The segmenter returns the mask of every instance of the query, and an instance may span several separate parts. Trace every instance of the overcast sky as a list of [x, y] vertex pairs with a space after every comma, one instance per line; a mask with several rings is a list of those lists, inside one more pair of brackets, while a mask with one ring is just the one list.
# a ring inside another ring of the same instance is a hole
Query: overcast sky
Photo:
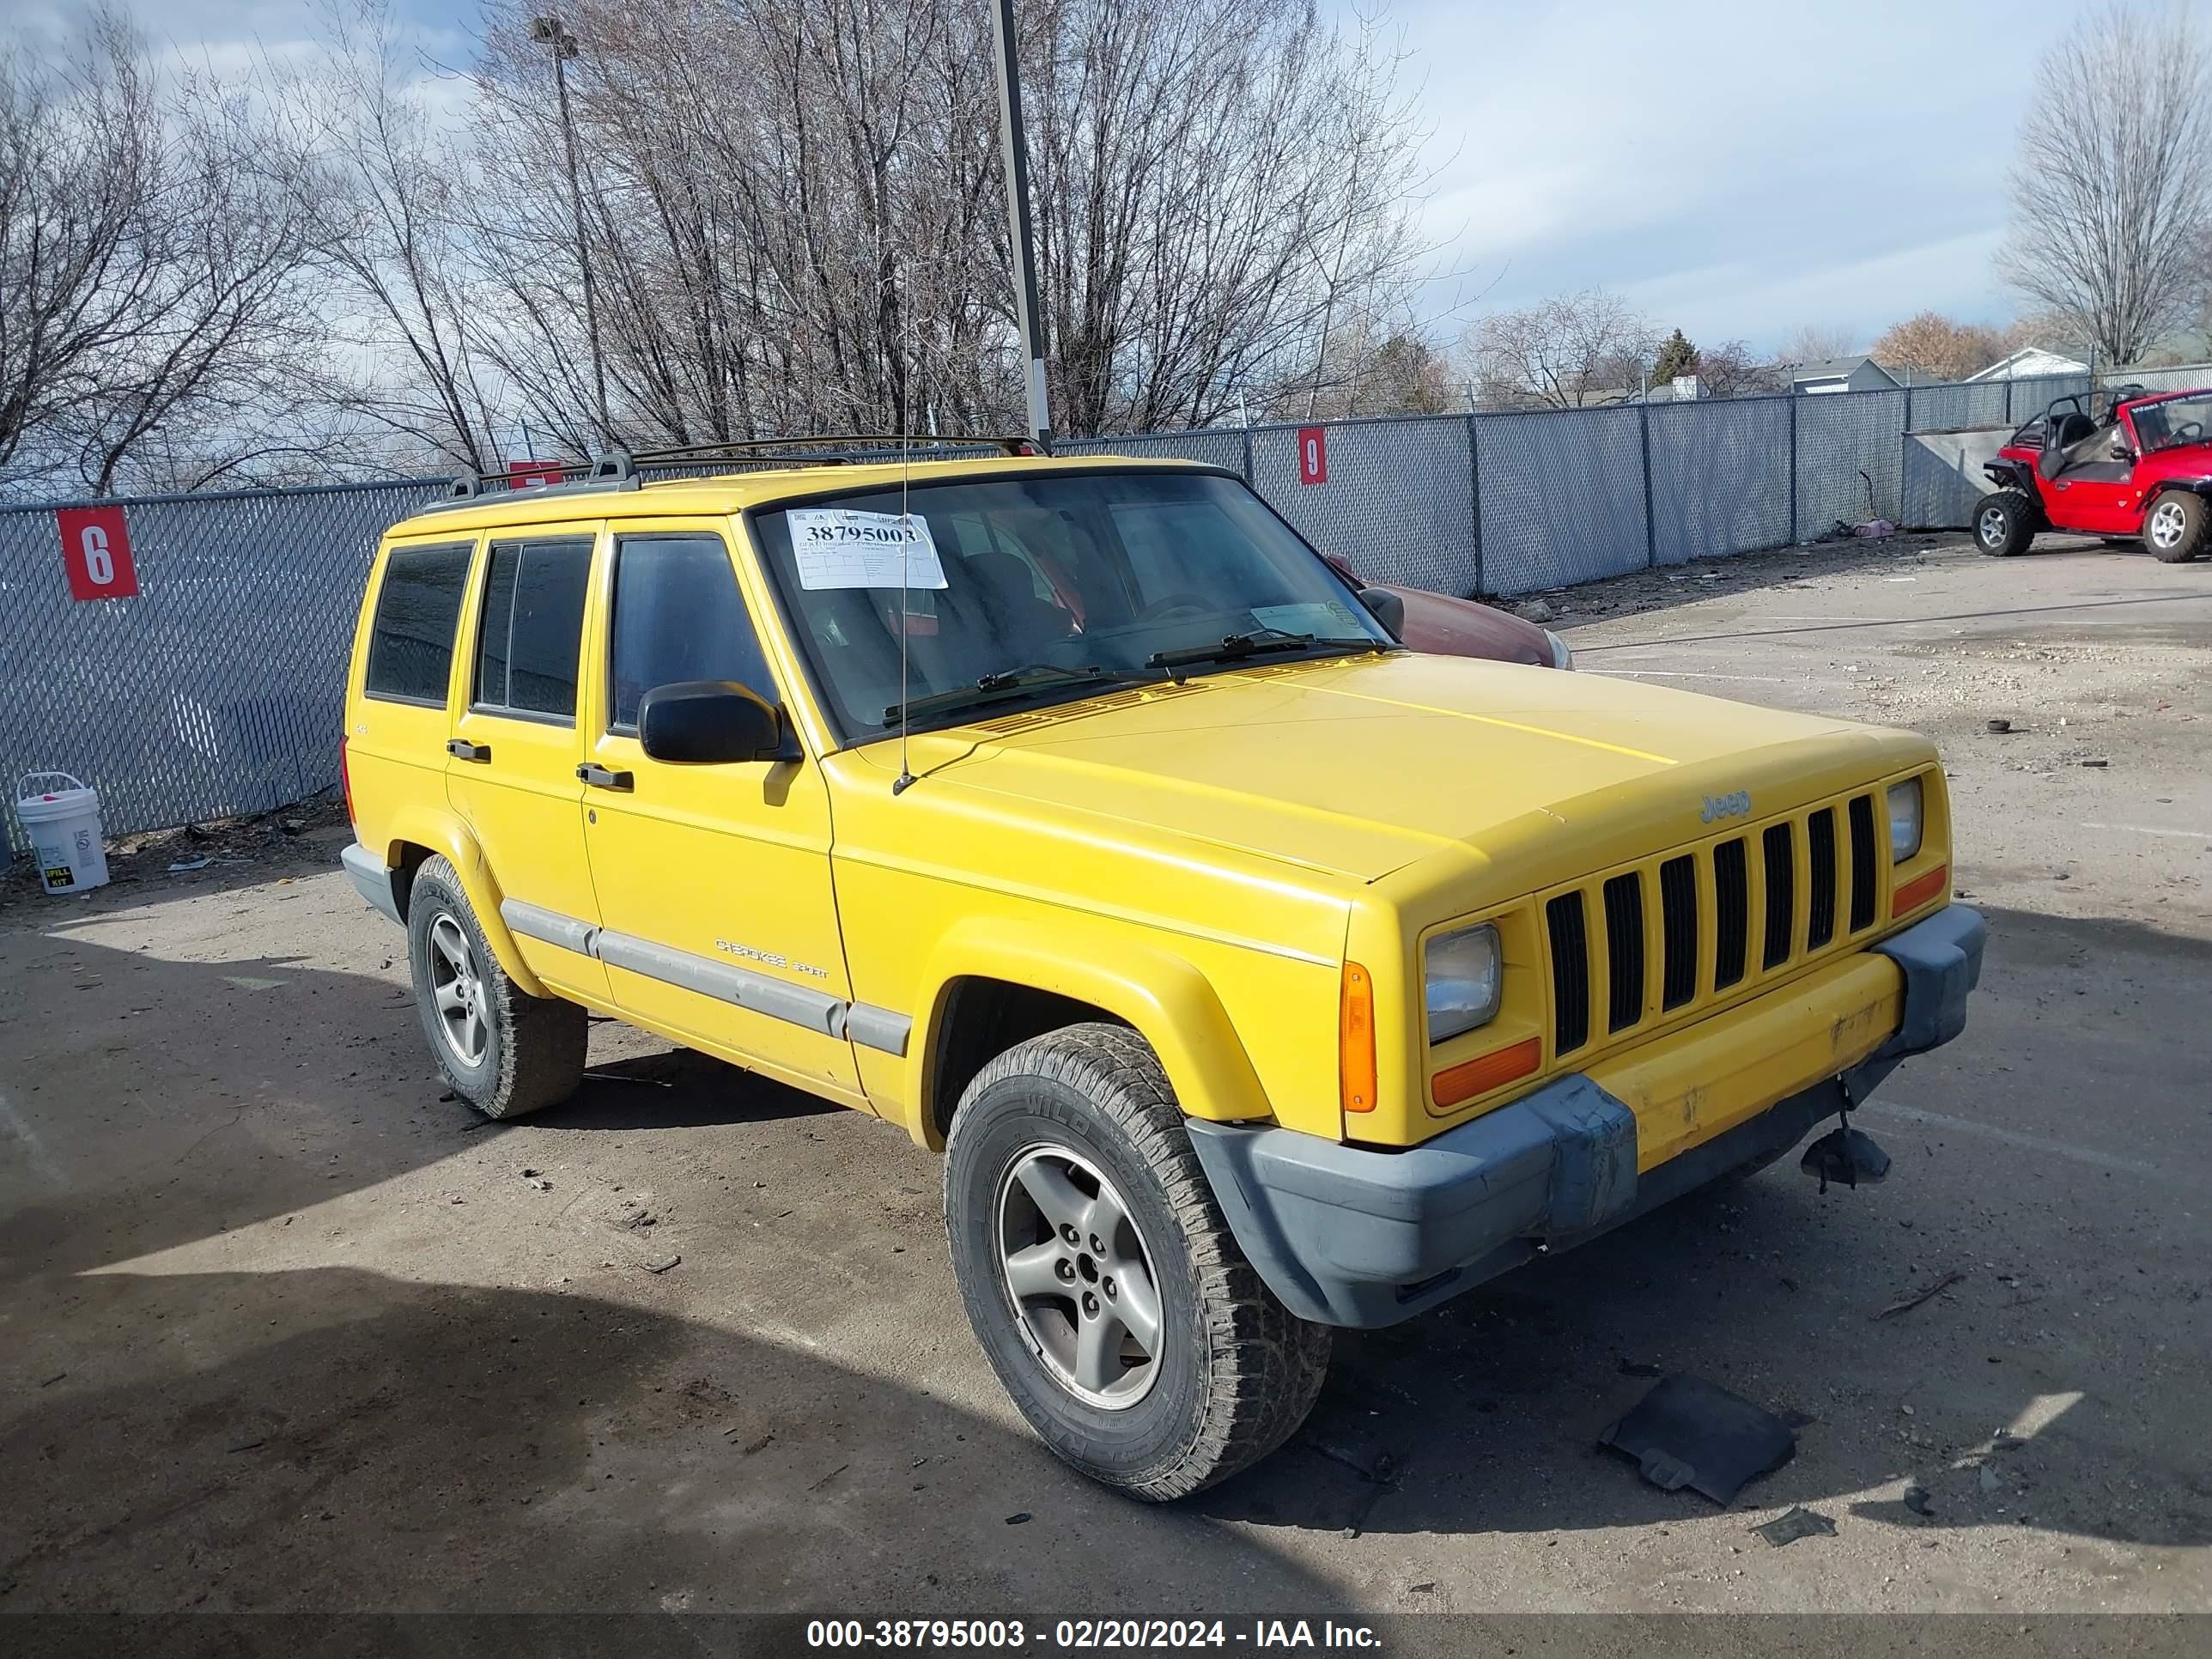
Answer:
[[[1481, 311], [1600, 284], [1621, 292], [1656, 320], [1707, 344], [1735, 337], [1765, 349], [1807, 323], [1844, 328], [1865, 345], [1887, 324], [1926, 307], [1974, 320], [2007, 320], [2014, 308], [1990, 270], [2005, 217], [2005, 173], [2037, 57], [2079, 14], [2074, 7], [1981, 0], [1394, 0], [1387, 15], [1404, 33], [1422, 122], [1433, 130], [1424, 220], [1448, 277], [1430, 285], [1428, 303], [1449, 331]], [[155, 32], [226, 60], [256, 37], [272, 47], [307, 38], [311, 11], [301, 0], [138, 0], [134, 9]], [[474, 4], [400, 0], [403, 9], [458, 56]], [[22, 25], [48, 28], [82, 10], [70, 0], [13, 0], [8, 9]]]
[[1494, 281], [1478, 307], [1510, 306], [1596, 284], [1620, 290], [1656, 319], [1708, 344], [1733, 336], [1766, 348], [1807, 323], [1848, 328], [1863, 346], [1892, 321], [1928, 307], [1972, 320], [2008, 320], [2015, 308], [1990, 270], [2006, 216], [2005, 173], [2038, 57], [2079, 15], [2074, 7], [1999, 4], [1991, 0], [1701, 0], [1696, 4], [1577, 0], [1575, 3], [1451, 4], [1401, 0], [1394, 9], [1413, 49], [1436, 172], [1425, 222], [1470, 275], [1455, 286], [1462, 302]]

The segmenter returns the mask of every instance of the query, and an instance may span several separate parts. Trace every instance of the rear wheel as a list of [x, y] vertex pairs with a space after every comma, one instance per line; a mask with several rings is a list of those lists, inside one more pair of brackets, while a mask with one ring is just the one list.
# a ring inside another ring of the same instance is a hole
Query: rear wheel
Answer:
[[1980, 551], [1992, 556], [2013, 556], [2025, 550], [2044, 522], [2040, 507], [2022, 491], [2014, 489], [1997, 490], [1982, 498], [1974, 510], [1972, 526], [1976, 544]]
[[414, 879], [408, 915], [410, 966], [419, 1013], [434, 1055], [453, 1091], [489, 1118], [512, 1119], [558, 1103], [574, 1092], [584, 1072], [589, 1016], [580, 1004], [530, 996], [514, 983], [491, 951], [453, 866], [441, 855], [426, 860]]
[[1018, 1043], [979, 1072], [952, 1119], [945, 1165], [945, 1210], [953, 1267], [969, 1320], [994, 1371], [1032, 1428], [1058, 1455], [1090, 1477], [1152, 1502], [1183, 1497], [1247, 1467], [1283, 1443], [1305, 1418], [1324, 1379], [1332, 1334], [1291, 1315], [1267, 1288], [1238, 1248], [1194, 1153], [1180, 1109], [1152, 1048], [1126, 1027], [1086, 1023]]
[[2197, 557], [2204, 550], [2209, 521], [2212, 521], [2206, 500], [2191, 491], [2169, 489], [2154, 499], [2144, 520], [2143, 541], [2155, 556], [2165, 562], [2185, 562]]

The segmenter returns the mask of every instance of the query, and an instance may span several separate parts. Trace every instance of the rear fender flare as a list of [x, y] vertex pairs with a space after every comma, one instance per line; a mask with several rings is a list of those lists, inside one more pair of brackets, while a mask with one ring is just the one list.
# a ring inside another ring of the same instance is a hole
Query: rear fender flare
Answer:
[[1273, 1110], [1236, 1028], [1209, 980], [1188, 960], [1106, 926], [1054, 916], [1049, 921], [1025, 922], [1003, 917], [969, 917], [951, 927], [933, 952], [922, 982], [929, 988], [927, 1011], [906, 1055], [905, 1097], [912, 1115], [906, 1127], [919, 1144], [940, 1151], [929, 1088], [956, 981], [971, 976], [1003, 980], [1091, 1004], [1126, 1022], [1150, 1043], [1162, 1062], [1182, 1111], [1189, 1116], [1224, 1122], [1267, 1119]]
[[542, 999], [553, 995], [528, 968], [500, 913], [502, 892], [471, 833], [453, 817], [427, 807], [413, 807], [397, 812], [389, 823], [381, 851], [387, 868], [397, 870], [402, 863], [402, 847], [410, 843], [444, 855], [455, 869], [485, 939], [510, 979], [526, 994]]
[[2039, 493], [2036, 488], [2032, 469], [2009, 459], [1998, 459], [1984, 463], [1984, 470], [1996, 489], [2017, 489], [2039, 501]]

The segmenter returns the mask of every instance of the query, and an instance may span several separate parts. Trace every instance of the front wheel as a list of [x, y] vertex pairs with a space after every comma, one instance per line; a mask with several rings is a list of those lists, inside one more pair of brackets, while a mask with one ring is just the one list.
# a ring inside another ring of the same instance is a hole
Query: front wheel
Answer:
[[1305, 1419], [1325, 1377], [1331, 1332], [1294, 1317], [1269, 1291], [1237, 1245], [1197, 1159], [1166, 1075], [1147, 1042], [1124, 1026], [1077, 1024], [1018, 1044], [987, 1065], [967, 1090], [951, 1127], [945, 1167], [945, 1209], [951, 1258], [968, 1316], [994, 1370], [1030, 1426], [1058, 1455], [1090, 1477], [1150, 1502], [1184, 1497], [1244, 1468], [1281, 1445]]
[[2209, 520], [2212, 520], [2205, 498], [2186, 490], [2167, 490], [2154, 499], [2144, 520], [2143, 540], [2159, 560], [2173, 564], [2192, 561], [2204, 550]]
[[1975, 542], [1980, 551], [1992, 556], [2013, 556], [2027, 550], [2043, 520], [2038, 505], [2022, 491], [2007, 488], [1982, 497], [1974, 512], [1972, 522]]

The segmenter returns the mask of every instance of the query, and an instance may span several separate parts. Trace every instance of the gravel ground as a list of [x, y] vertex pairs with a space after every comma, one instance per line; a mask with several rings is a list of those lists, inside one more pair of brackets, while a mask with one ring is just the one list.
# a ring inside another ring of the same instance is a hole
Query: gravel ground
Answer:
[[[2065, 543], [2002, 564], [1941, 539], [1764, 555], [1547, 597], [1586, 671], [1920, 727], [1943, 744], [1958, 822], [1958, 886], [1990, 920], [1989, 965], [1966, 1037], [1893, 1077], [1863, 1121], [1898, 1158], [1881, 1188], [1821, 1194], [1787, 1162], [1723, 1196], [1694, 1200], [1392, 1331], [1346, 1338], [1309, 1431], [1270, 1463], [1189, 1504], [1146, 1510], [1089, 1487], [1030, 1441], [972, 1345], [945, 1266], [934, 1162], [894, 1132], [608, 1024], [594, 1028], [592, 1079], [571, 1104], [523, 1124], [487, 1127], [440, 1091], [407, 996], [399, 936], [365, 910], [331, 865], [344, 830], [318, 819], [187, 875], [142, 859], [138, 879], [77, 901], [0, 895], [0, 1611], [902, 1608], [943, 1613], [1883, 1611], [2212, 1611], [2212, 1339], [2208, 990], [2212, 984], [2212, 571]], [[1727, 1509], [1648, 1486], [1594, 1438], [1649, 1388], [1651, 1369], [1698, 1373], [1801, 1420], [1799, 1455]], [[1837, 1533], [1771, 1549], [1747, 1529], [1800, 1503], [1832, 1519]]]

